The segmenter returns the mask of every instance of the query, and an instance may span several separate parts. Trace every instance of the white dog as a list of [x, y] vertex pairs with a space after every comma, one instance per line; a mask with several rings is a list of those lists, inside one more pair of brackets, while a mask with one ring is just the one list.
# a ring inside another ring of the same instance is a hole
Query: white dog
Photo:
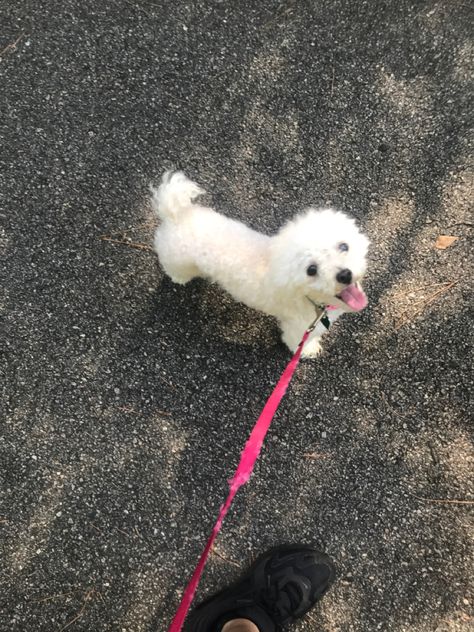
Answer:
[[[315, 306], [328, 308], [329, 321], [333, 321], [343, 312], [359, 311], [367, 305], [367, 299], [359, 284], [365, 272], [368, 240], [357, 228], [354, 221], [342, 213], [329, 209], [316, 209], [310, 208], [282, 227], [276, 235], [268, 236], [255, 231], [238, 221], [230, 219], [208, 208], [193, 203], [194, 198], [205, 192], [181, 172], [166, 172], [158, 189], [153, 189], [152, 205], [162, 221], [155, 233], [154, 246], [165, 271], [175, 283], [185, 284], [195, 277], [203, 277], [218, 283], [236, 299], [251, 307], [277, 317], [282, 331], [282, 339], [291, 351], [295, 351], [305, 331], [315, 317]], [[319, 340], [326, 329], [320, 321], [303, 350], [304, 356], [315, 356], [320, 350]]]

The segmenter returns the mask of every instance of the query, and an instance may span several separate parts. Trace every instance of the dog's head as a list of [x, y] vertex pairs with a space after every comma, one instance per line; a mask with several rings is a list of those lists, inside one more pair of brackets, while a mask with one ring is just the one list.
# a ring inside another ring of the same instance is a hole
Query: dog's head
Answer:
[[310, 209], [286, 224], [271, 241], [271, 270], [272, 280], [279, 289], [288, 295], [289, 300], [296, 295], [304, 295], [319, 304], [331, 304], [347, 311], [359, 311], [367, 305], [367, 298], [360, 285], [366, 269], [366, 257], [369, 241], [358, 229], [354, 221], [343, 213], [328, 209]]

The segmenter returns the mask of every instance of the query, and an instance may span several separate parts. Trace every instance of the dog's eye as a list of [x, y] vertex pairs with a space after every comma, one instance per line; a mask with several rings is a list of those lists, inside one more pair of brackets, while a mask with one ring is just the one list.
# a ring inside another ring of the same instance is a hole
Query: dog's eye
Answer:
[[315, 276], [317, 273], [317, 266], [316, 264], [312, 264], [308, 266], [307, 271], [306, 271], [308, 276]]
[[347, 243], [343, 242], [338, 245], [339, 252], [347, 252], [349, 249], [349, 247]]

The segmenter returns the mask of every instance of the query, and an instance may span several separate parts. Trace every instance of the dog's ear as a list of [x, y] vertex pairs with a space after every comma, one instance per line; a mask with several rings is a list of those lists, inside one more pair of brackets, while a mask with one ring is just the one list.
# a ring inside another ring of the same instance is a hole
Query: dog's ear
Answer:
[[277, 235], [273, 237], [270, 246], [270, 250], [269, 273], [271, 277], [271, 281], [274, 287], [287, 290], [289, 294], [297, 287], [305, 284], [307, 279], [306, 270], [308, 266], [307, 256], [299, 243], [294, 237], [292, 230], [287, 230], [285, 226]]

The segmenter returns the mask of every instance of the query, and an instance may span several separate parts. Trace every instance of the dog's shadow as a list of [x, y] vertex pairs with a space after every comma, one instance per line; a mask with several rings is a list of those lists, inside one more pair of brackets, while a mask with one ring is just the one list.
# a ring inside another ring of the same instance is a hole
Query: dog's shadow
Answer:
[[162, 281], [151, 296], [149, 307], [149, 318], [151, 322], [160, 323], [160, 328], [167, 333], [168, 343], [180, 346], [184, 338], [194, 351], [203, 354], [215, 353], [217, 349], [231, 347], [235, 358], [242, 354], [243, 360], [247, 353], [269, 355], [287, 356], [289, 352], [281, 341], [278, 326], [275, 319], [254, 310], [236, 301], [221, 288], [202, 279], [196, 279], [183, 286], [175, 284], [165, 275]]

